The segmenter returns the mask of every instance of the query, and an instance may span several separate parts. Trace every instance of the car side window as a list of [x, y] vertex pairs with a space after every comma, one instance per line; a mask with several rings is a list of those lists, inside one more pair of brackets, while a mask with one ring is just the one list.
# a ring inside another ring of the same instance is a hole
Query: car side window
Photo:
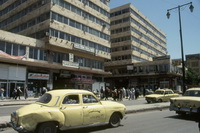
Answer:
[[83, 95], [83, 103], [97, 103], [98, 101], [94, 96], [90, 95]]
[[173, 94], [172, 91], [169, 91], [169, 94]]
[[79, 102], [79, 96], [77, 95], [69, 95], [65, 97], [62, 103], [63, 104], [78, 104]]

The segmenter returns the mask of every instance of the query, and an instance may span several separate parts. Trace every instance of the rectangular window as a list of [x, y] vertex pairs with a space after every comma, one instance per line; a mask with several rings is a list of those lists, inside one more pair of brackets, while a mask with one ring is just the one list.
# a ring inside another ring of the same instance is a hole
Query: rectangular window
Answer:
[[10, 43], [6, 43], [6, 53], [10, 55], [11, 55], [12, 48], [12, 44]]
[[29, 58], [33, 58], [34, 56], [34, 51], [33, 53], [34, 49], [30, 47], [29, 52]]
[[44, 51], [43, 50], [39, 50], [39, 60], [44, 60]]
[[34, 49], [34, 57], [32, 58], [37, 59], [38, 59], [38, 50], [36, 49]]
[[18, 47], [18, 45], [13, 45], [13, 51], [12, 55], [17, 56], [18, 56], [18, 50], [19, 52]]
[[0, 41], [0, 50], [5, 51], [5, 42], [4, 41]]
[[19, 51], [18, 56], [22, 56], [25, 55], [26, 51], [26, 46], [24, 46], [20, 45], [19, 47]]

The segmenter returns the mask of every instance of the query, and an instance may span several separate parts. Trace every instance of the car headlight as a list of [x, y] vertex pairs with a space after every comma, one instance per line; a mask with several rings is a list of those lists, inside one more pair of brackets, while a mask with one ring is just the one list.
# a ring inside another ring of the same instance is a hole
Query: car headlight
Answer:
[[12, 123], [17, 125], [18, 117], [17, 118], [17, 114], [18, 113], [14, 112], [12, 113], [11, 114], [11, 121]]
[[173, 103], [177, 100], [171, 99], [170, 99], [170, 104], [175, 104]]

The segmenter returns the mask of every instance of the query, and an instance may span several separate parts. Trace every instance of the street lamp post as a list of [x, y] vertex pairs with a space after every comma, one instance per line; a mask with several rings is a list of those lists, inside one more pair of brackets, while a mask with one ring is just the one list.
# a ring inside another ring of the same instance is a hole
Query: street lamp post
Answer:
[[169, 11], [172, 10], [177, 9], [178, 7], [179, 22], [180, 30], [180, 34], [181, 48], [182, 63], [182, 75], [183, 73], [182, 79], [183, 93], [186, 91], [185, 82], [185, 67], [184, 56], [183, 43], [182, 34], [182, 30], [181, 19], [180, 8], [187, 5], [191, 5], [190, 6], [189, 8], [192, 13], [194, 8], [191, 1], [190, 3], [188, 3], [181, 5], [178, 6], [167, 10], [167, 14], [166, 15], [169, 20], [170, 15]]

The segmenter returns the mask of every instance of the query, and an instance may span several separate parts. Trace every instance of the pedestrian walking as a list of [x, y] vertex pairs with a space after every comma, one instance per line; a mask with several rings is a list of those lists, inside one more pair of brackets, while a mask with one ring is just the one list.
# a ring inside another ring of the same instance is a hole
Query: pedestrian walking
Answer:
[[105, 93], [105, 100], [108, 100], [109, 92], [110, 94], [110, 89], [107, 87], [106, 86]]
[[126, 98], [126, 90], [124, 86], [122, 90], [123, 90], [123, 98]]
[[17, 90], [15, 98], [16, 101], [18, 97], [20, 101], [20, 96], [22, 92], [20, 87], [17, 87]]
[[118, 91], [118, 100], [121, 101], [123, 100], [123, 92], [122, 88], [119, 88]]
[[100, 95], [101, 99], [104, 99], [105, 95], [105, 93], [103, 87], [101, 87], [100, 91]]
[[117, 91], [117, 89], [115, 87], [112, 93], [113, 100], [116, 101], [117, 99], [117, 94], [118, 96]]
[[136, 88], [135, 93], [135, 99], [139, 99], [138, 98], [140, 94], [140, 92], [138, 88]]
[[132, 98], [132, 92], [130, 87], [128, 91], [130, 92], [128, 92], [129, 94], [129, 95], [128, 99], [131, 100]]
[[134, 100], [135, 94], [135, 89], [133, 87], [130, 89], [131, 93], [131, 100]]
[[46, 87], [43, 87], [42, 90], [42, 95], [46, 93], [48, 91]]
[[5, 92], [4, 88], [1, 88], [0, 91], [1, 100], [5, 99], [4, 98], [4, 90]]
[[12, 92], [12, 97], [14, 100], [17, 94], [17, 89], [15, 87]]
[[24, 91], [24, 98], [27, 99], [28, 97], [28, 87], [26, 87]]

